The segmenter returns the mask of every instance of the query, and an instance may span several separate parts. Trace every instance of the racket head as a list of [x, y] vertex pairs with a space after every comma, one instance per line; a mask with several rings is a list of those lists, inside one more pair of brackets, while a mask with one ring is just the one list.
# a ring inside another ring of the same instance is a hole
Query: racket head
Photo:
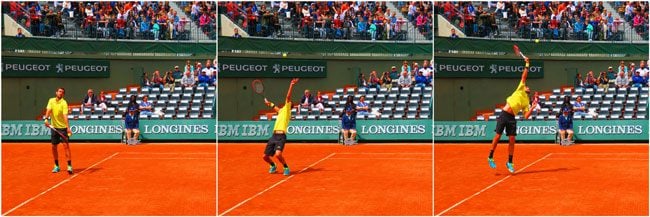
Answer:
[[521, 55], [521, 53], [519, 47], [515, 44], [514, 46], [513, 44], [513, 49], [515, 54], [517, 55]]
[[258, 94], [262, 94], [264, 90], [264, 86], [261, 80], [257, 79], [255, 79], [254, 81], [253, 79], [251, 86], [254, 92]]

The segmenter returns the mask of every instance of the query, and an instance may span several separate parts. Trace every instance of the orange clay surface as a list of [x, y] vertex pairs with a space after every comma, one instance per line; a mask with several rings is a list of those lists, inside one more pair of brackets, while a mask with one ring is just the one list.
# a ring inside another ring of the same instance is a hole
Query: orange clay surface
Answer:
[[648, 216], [648, 144], [580, 144], [567, 147], [550, 144], [519, 144], [515, 146], [514, 161], [516, 173], [511, 176], [505, 166], [508, 156], [507, 144], [502, 143], [498, 145], [494, 155], [496, 171], [488, 166], [487, 159], [491, 145], [487, 143], [456, 144], [444, 144], [436, 143], [434, 147], [434, 205], [434, 215], [572, 215], [576, 216], [589, 215], [605, 215]]
[[61, 172], [51, 173], [54, 164], [49, 143], [2, 143], [2, 215], [212, 215], [216, 215], [216, 148], [214, 143], [201, 144], [197, 143], [175, 144], [170, 143], [154, 144], [143, 144], [136, 146], [127, 146], [123, 144], [81, 143], [72, 142], [71, 147], [74, 175], [68, 175], [66, 171], [66, 161], [63, 146], [59, 145], [59, 161]]
[[269, 165], [262, 160], [265, 143], [219, 143], [218, 148], [218, 215], [428, 215], [432, 215], [432, 147], [431, 143], [405, 144], [361, 144], [353, 146], [344, 146], [336, 144], [310, 143], [286, 143], [284, 155], [292, 172], [292, 176], [283, 176], [281, 164], [275, 174], [268, 174]]

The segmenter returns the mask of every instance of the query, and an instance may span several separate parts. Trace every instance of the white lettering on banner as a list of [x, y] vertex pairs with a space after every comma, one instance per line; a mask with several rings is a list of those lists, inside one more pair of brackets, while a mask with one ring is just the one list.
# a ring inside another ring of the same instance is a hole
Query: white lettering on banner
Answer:
[[[270, 125], [262, 124], [243, 124], [223, 125], [223, 124], [218, 126], [217, 133], [219, 137], [236, 137], [240, 136], [249, 137], [268, 136], [271, 134], [269, 129]], [[241, 128], [241, 133], [239, 132]]]
[[4, 69], [5, 71], [9, 70], [24, 71], [48, 71], [50, 67], [50, 65], [44, 64], [4, 64]]
[[422, 134], [426, 132], [426, 129], [424, 125], [372, 125], [368, 126], [362, 126], [361, 134]]
[[337, 134], [340, 130], [338, 126], [289, 126], [287, 130], [288, 135], [289, 134]]
[[472, 137], [485, 136], [486, 134], [486, 125], [459, 125], [460, 129], [460, 134], [459, 132], [458, 136], [465, 137]]
[[2, 127], [2, 136], [21, 136], [22, 134], [20, 128], [22, 128], [22, 124], [3, 124]]
[[443, 136], [447, 137], [451, 136], [455, 136], [455, 130], [457, 126], [455, 125], [435, 125], [434, 136]]
[[517, 134], [520, 135], [551, 135], [556, 134], [557, 130], [556, 126], [518, 126], [517, 129]]
[[266, 71], [268, 66], [269, 65], [250, 65], [230, 64], [222, 64], [222, 71], [226, 71], [227, 70], [231, 71], [244, 72], [259, 72]]
[[310, 66], [292, 65], [282, 65], [281, 67], [281, 71], [296, 72], [323, 72], [325, 68], [325, 66]]
[[75, 134], [119, 134], [123, 132], [123, 128], [119, 125], [71, 125], [70, 130]]
[[158, 134], [206, 134], [210, 131], [208, 125], [196, 125], [185, 124], [181, 125], [146, 125], [144, 132], [145, 134], [149, 133]]
[[241, 136], [264, 136], [269, 134], [269, 125], [255, 124], [243, 124], [242, 126], [243, 130], [243, 134], [242, 132]]
[[239, 126], [239, 125], [219, 125], [218, 128], [218, 136], [222, 137], [227, 136], [239, 136], [238, 130]]
[[107, 71], [108, 66], [87, 65], [65, 65], [64, 67], [64, 71], [81, 72], [100, 72]]
[[642, 134], [643, 132], [643, 126], [641, 125], [620, 125], [618, 126], [579, 126], [578, 130], [578, 134], [610, 134], [608, 135], [617, 134]]
[[446, 64], [448, 65], [443, 64], [439, 64], [439, 71], [452, 71], [459, 72], [457, 71], [464, 72], [479, 72], [483, 71], [484, 67], [484, 65], [460, 65]]

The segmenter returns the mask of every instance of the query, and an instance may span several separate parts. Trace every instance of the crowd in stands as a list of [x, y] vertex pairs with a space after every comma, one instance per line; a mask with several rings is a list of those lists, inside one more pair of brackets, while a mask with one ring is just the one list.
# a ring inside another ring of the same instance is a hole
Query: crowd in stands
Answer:
[[577, 73], [574, 79], [574, 87], [589, 88], [603, 88], [607, 92], [607, 88], [614, 87], [622, 88], [635, 87], [648, 87], [649, 75], [650, 69], [644, 60], [641, 60], [638, 66], [632, 62], [626, 65], [625, 61], [620, 61], [620, 65], [615, 68], [611, 66], [605, 71], [601, 71], [597, 77], [595, 76], [593, 71], [586, 72], [584, 79], [581, 73]]
[[364, 73], [360, 73], [357, 82], [357, 87], [372, 88], [385, 88], [389, 89], [395, 85], [402, 87], [408, 88], [416, 86], [421, 87], [432, 86], [433, 72], [433, 67], [428, 60], [424, 60], [421, 67], [415, 60], [410, 66], [408, 61], [404, 61], [398, 72], [397, 66], [392, 66], [390, 71], [384, 71], [380, 78], [376, 71], [371, 71], [369, 76], [367, 79]]
[[[470, 2], [455, 2], [434, 2], [434, 11], [458, 26], [468, 36], [484, 37], [500, 34], [497, 19], [507, 23], [510, 29], [515, 30], [520, 38], [529, 38], [585, 40], [622, 40], [624, 23], [632, 28], [643, 40], [648, 40], [648, 3], [644, 1], [614, 2], [579, 2], [565, 1], [553, 2], [549, 1], [531, 2], [518, 2], [496, 1], [488, 2], [486, 7], [482, 4], [477, 6]], [[617, 11], [607, 11], [603, 4], [611, 4]], [[618, 13], [623, 19], [613, 16], [612, 13]]]
[[199, 87], [216, 86], [218, 70], [216, 62], [209, 59], [205, 61], [205, 65], [198, 61], [192, 64], [190, 60], [186, 60], [186, 64], [182, 69], [178, 66], [175, 66], [174, 69], [169, 70], [161, 74], [159, 70], [156, 70], [150, 74], [144, 71], [140, 83], [141, 87], [154, 87], [170, 89], [174, 89], [174, 87]]
[[[335, 2], [300, 2], [272, 1], [268, 7], [265, 3], [259, 4], [252, 2], [239, 2], [230, 1], [219, 3], [219, 13], [225, 14], [232, 20], [243, 28], [249, 35], [266, 37], [274, 34], [283, 35], [282, 23], [290, 23], [292, 29], [297, 29], [304, 38], [375, 40], [405, 40], [406, 30], [404, 24], [408, 23], [417, 28], [418, 32], [428, 39], [432, 38], [432, 12], [431, 3], [427, 1], [397, 2], [396, 6], [401, 11], [391, 11], [385, 4], [394, 4], [387, 2], [376, 2], [372, 1], [350, 2], [345, 1]], [[406, 19], [396, 16], [400, 12]]]
[[29, 30], [32, 35], [39, 36], [60, 36], [66, 34], [65, 20], [72, 19], [76, 27], [87, 37], [133, 39], [166, 40], [189, 40], [189, 32], [186, 28], [189, 22], [194, 22], [204, 34], [208, 35], [212, 39], [216, 38], [216, 9], [212, 1], [197, 1], [193, 3], [179, 2], [178, 5], [184, 10], [179, 13], [185, 13], [192, 20], [187, 20], [170, 7], [170, 2], [111, 1], [101, 2], [86, 2], [57, 1], [43, 3], [37, 2], [3, 2], [3, 13], [7, 13], [18, 22]]

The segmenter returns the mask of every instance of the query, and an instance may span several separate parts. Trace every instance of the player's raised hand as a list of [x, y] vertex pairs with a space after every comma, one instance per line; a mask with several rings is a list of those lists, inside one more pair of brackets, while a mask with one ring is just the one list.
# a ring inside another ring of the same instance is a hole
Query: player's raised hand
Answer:
[[524, 59], [527, 64], [529, 64], [529, 58], [525, 57], [527, 58]]
[[294, 78], [291, 80], [291, 84], [296, 84], [299, 80], [299, 78]]

